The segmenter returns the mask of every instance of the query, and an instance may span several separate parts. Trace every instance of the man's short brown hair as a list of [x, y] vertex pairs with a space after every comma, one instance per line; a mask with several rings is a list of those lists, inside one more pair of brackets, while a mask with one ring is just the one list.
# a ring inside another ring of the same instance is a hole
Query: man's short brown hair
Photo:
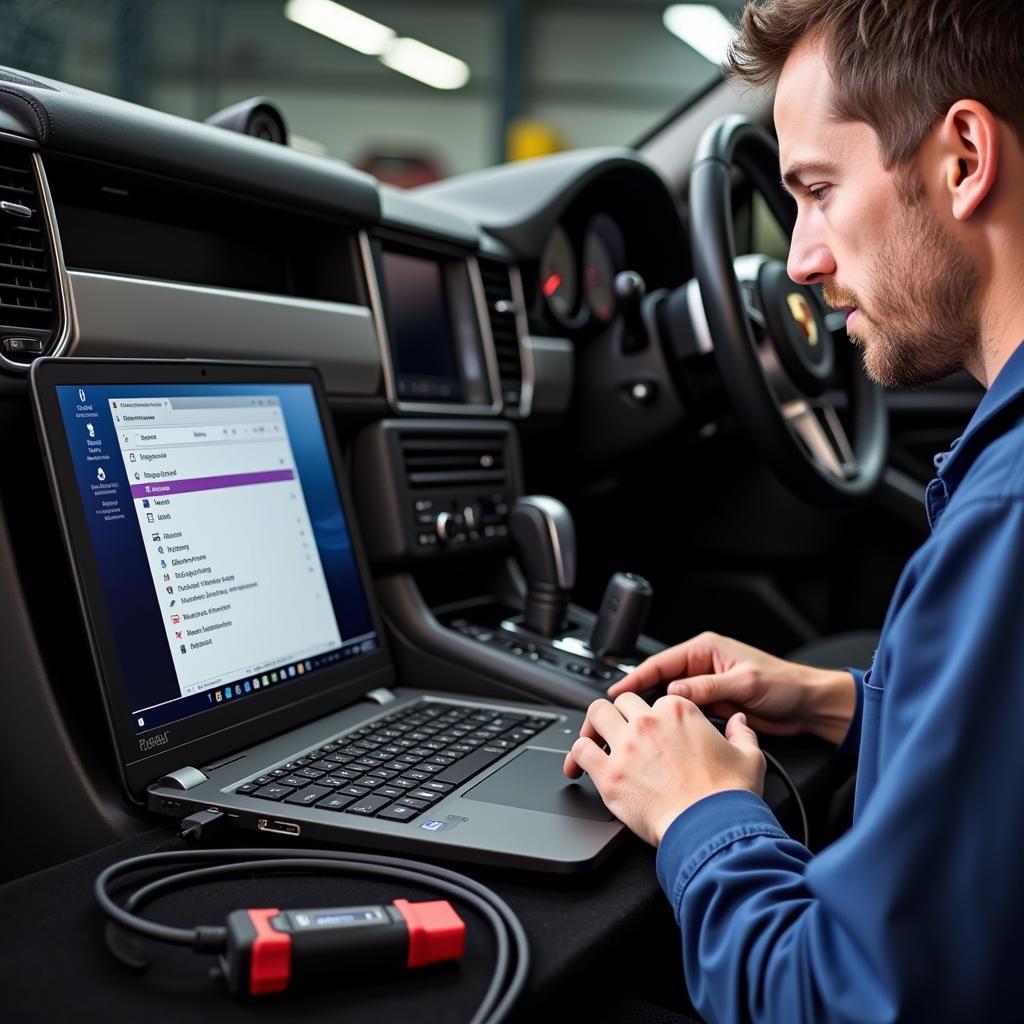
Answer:
[[749, 3], [742, 15], [740, 34], [729, 53], [728, 70], [734, 76], [757, 85], [775, 83], [789, 55], [800, 41], [811, 36], [821, 37], [834, 87], [834, 112], [839, 119], [866, 122], [878, 135], [883, 159], [888, 168], [905, 162], [915, 153], [929, 130], [958, 99], [976, 99], [1014, 128], [1019, 141], [1024, 142], [1024, 0], [766, 0], [764, 4]]

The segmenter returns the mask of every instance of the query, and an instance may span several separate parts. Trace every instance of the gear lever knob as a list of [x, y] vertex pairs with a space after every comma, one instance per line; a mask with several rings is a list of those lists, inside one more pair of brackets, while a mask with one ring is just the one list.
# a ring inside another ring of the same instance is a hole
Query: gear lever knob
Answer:
[[527, 606], [524, 621], [527, 628], [546, 637], [553, 637], [562, 625], [576, 573], [576, 554], [575, 533], [570, 512], [563, 503], [551, 497], [534, 495], [518, 498], [513, 505], [509, 517], [510, 532], [518, 548], [528, 586]]
[[608, 654], [627, 655], [632, 654], [648, 613], [654, 590], [646, 579], [636, 574], [618, 572], [611, 577], [605, 591], [590, 641], [590, 648], [599, 658]]

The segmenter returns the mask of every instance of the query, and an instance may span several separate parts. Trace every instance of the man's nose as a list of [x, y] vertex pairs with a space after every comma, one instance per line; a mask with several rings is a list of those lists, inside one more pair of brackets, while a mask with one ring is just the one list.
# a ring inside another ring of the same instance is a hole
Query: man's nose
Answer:
[[835, 259], [828, 246], [819, 239], [808, 237], [798, 224], [791, 241], [791, 245], [787, 263], [787, 273], [792, 280], [799, 284], [807, 285], [823, 283], [835, 275], [836, 269]]

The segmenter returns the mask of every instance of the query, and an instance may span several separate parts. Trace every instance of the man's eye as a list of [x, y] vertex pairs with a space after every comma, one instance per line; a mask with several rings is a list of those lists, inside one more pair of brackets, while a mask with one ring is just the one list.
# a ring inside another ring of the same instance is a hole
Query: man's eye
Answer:
[[816, 185], [808, 188], [808, 191], [816, 203], [821, 203], [830, 190], [830, 186], [826, 185]]

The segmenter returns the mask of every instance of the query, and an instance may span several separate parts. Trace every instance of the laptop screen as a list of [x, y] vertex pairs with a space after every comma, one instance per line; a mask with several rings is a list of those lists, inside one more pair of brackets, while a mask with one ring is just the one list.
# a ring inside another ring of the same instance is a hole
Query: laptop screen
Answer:
[[376, 651], [380, 645], [359, 572], [312, 386], [308, 383], [94, 384], [58, 384], [55, 391], [125, 691], [118, 730], [134, 731], [143, 747], [153, 730], [230, 705], [271, 703], [270, 693], [286, 689], [297, 698], [315, 688], [329, 666]]

